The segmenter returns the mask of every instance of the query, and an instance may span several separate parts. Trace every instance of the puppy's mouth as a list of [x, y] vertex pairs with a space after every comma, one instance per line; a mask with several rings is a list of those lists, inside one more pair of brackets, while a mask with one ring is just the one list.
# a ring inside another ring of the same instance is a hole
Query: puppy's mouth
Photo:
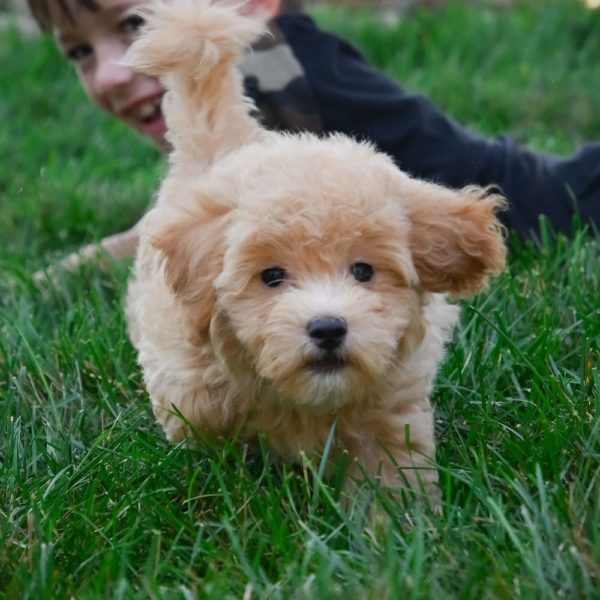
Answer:
[[321, 357], [310, 360], [306, 365], [307, 369], [314, 373], [321, 374], [326, 374], [335, 373], [341, 371], [348, 366], [349, 362], [346, 358], [334, 355], [326, 355]]

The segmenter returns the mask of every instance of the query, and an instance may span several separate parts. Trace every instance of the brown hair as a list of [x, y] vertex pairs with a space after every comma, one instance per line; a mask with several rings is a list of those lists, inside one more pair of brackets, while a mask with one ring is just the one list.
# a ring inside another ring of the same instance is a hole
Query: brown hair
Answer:
[[[68, 4], [67, 0], [27, 0], [28, 7], [32, 16], [41, 30], [44, 32], [51, 32], [53, 23], [50, 10], [54, 3], [57, 5], [60, 11], [69, 21], [73, 22], [74, 18], [71, 10]], [[302, 10], [303, 6], [303, 0], [282, 0], [281, 7], [281, 12], [297, 12]], [[92, 12], [98, 11], [99, 7], [95, 0], [72, 0]]]
[[[74, 21], [73, 13], [66, 0], [27, 0], [28, 7], [33, 18], [39, 27], [44, 32], [51, 32], [53, 24], [51, 7], [56, 5], [61, 13], [70, 21]], [[99, 7], [95, 0], [74, 0], [74, 2], [81, 5], [91, 12], [95, 12]]]

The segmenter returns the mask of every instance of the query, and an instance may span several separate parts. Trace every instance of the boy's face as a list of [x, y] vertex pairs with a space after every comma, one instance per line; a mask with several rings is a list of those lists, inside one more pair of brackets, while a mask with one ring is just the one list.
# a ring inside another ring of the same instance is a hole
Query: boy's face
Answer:
[[143, 22], [140, 18], [133, 14], [133, 10], [146, 0], [95, 0], [95, 9], [91, 10], [77, 0], [67, 0], [71, 18], [62, 12], [53, 15], [54, 31], [58, 44], [75, 67], [84, 88], [92, 100], [109, 113], [149, 138], [160, 146], [164, 146], [165, 122], [160, 108], [161, 100], [164, 90], [157, 79], [136, 73], [126, 67], [120, 66], [116, 63], [122, 59], [136, 32]]
[[[56, 13], [52, 15], [55, 37], [63, 52], [74, 65], [83, 86], [91, 99], [106, 111], [153, 141], [159, 146], [165, 148], [165, 122], [161, 109], [161, 101], [164, 91], [159, 81], [155, 78], [135, 73], [131, 69], [117, 64], [122, 58], [143, 21], [133, 13], [136, 7], [146, 4], [148, 0], [95, 0], [86, 6], [79, 0], [65, 0], [70, 14], [68, 15], [58, 7], [58, 2], [50, 3]], [[268, 19], [279, 11], [280, 0], [249, 0], [245, 10]]]

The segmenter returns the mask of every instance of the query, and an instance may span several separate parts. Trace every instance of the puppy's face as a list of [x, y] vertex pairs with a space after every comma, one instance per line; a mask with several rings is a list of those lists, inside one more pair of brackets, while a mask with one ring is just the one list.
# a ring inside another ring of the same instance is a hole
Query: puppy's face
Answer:
[[[204, 210], [197, 220], [189, 218], [154, 242], [166, 254], [166, 275], [176, 293], [196, 318], [192, 327], [208, 336], [233, 373], [251, 372], [256, 389], [273, 391], [285, 401], [325, 411], [360, 399], [387, 382], [397, 366], [423, 337], [422, 300], [427, 291], [463, 291], [479, 286], [504, 257], [493, 215], [494, 203], [465, 198], [437, 187], [410, 179], [369, 148], [346, 141], [317, 142], [303, 151], [279, 152], [253, 166], [251, 177], [235, 178], [240, 169], [217, 169], [216, 179], [240, 182], [235, 191], [230, 187], [226, 195], [236, 195], [236, 202], [216, 210], [212, 219]], [[422, 224], [420, 215], [429, 201], [433, 211]], [[477, 216], [462, 213], [479, 204]]]
[[370, 211], [342, 204], [339, 198], [316, 197], [304, 198], [299, 195], [294, 198], [280, 198], [276, 208], [261, 214], [254, 203], [238, 208], [230, 223], [222, 269], [215, 281], [220, 327], [214, 329], [214, 337], [225, 336], [228, 329], [235, 342], [220, 347], [234, 360], [243, 352], [258, 379], [268, 383], [279, 394], [295, 403], [329, 409], [364, 396], [372, 387], [383, 383], [396, 360], [419, 340], [422, 333], [419, 295], [414, 286], [416, 279], [407, 249], [408, 227], [389, 201], [370, 201]]

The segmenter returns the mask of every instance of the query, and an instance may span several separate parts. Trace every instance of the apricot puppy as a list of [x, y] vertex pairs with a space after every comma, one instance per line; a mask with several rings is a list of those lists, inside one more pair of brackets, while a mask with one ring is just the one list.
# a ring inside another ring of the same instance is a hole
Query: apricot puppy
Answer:
[[410, 485], [433, 493], [438, 475], [431, 464], [435, 453], [432, 410], [428, 399], [459, 309], [446, 301], [444, 293], [463, 296], [475, 293], [505, 265], [505, 249], [495, 211], [504, 200], [476, 187], [455, 191], [408, 177], [372, 146], [338, 135], [323, 138], [267, 132], [250, 115], [252, 106], [244, 96], [235, 62], [243, 48], [262, 32], [262, 25], [237, 13], [233, 5], [202, 0], [172, 0], [154, 5], [144, 13], [147, 26], [128, 54], [128, 62], [144, 73], [161, 76], [168, 91], [164, 104], [172, 147], [170, 170], [161, 187], [156, 207], [147, 214], [127, 301], [130, 329], [156, 416], [170, 441], [180, 441], [194, 431], [206, 438], [237, 435], [249, 441], [262, 434], [275, 455], [290, 461], [321, 453], [333, 422], [338, 423], [334, 455], [344, 448], [356, 459], [353, 473], [380, 474], [384, 486]]

